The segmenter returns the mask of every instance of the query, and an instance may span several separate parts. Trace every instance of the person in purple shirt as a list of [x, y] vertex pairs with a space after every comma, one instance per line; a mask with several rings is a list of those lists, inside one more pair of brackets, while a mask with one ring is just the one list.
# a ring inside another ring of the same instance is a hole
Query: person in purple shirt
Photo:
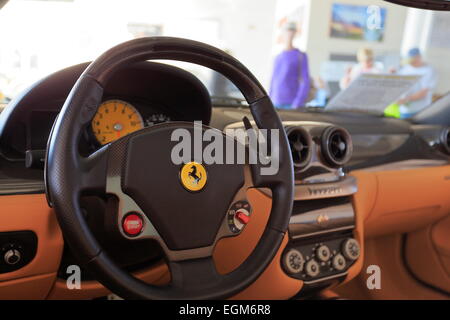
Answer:
[[293, 46], [293, 40], [297, 31], [296, 23], [289, 22], [284, 25], [283, 39], [285, 46], [284, 50], [276, 57], [272, 77], [269, 94], [275, 107], [283, 109], [296, 109], [304, 106], [307, 101], [311, 87], [307, 55]]

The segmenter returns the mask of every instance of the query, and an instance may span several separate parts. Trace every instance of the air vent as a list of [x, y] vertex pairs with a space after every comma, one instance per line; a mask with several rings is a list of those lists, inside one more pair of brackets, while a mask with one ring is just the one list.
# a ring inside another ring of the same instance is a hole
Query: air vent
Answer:
[[304, 129], [300, 127], [293, 127], [287, 130], [287, 134], [293, 160], [294, 166], [297, 169], [302, 169], [306, 167], [310, 163], [311, 159], [312, 151], [312, 140], [310, 134]]
[[344, 165], [350, 158], [352, 154], [352, 143], [350, 135], [346, 130], [342, 128], [332, 127], [328, 127], [323, 131], [321, 140], [321, 148], [322, 154], [326, 162], [332, 167], [340, 167]]
[[450, 154], [450, 129], [448, 128], [446, 128], [442, 130], [440, 141], [441, 148], [444, 153], [449, 154]]

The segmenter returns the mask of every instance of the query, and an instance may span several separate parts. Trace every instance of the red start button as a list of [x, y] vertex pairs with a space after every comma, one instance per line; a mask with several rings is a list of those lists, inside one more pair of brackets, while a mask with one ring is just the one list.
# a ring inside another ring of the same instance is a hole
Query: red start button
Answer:
[[132, 213], [127, 215], [123, 221], [122, 226], [125, 233], [129, 236], [135, 236], [141, 233], [143, 228], [143, 220], [141, 216], [136, 213]]

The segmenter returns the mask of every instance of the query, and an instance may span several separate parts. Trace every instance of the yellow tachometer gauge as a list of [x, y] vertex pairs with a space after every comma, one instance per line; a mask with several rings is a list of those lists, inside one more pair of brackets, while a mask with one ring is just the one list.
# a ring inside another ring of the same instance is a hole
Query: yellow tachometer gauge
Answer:
[[142, 117], [135, 107], [125, 101], [119, 100], [107, 100], [100, 105], [91, 123], [93, 133], [95, 137], [101, 145], [107, 144], [144, 127], [144, 123]]

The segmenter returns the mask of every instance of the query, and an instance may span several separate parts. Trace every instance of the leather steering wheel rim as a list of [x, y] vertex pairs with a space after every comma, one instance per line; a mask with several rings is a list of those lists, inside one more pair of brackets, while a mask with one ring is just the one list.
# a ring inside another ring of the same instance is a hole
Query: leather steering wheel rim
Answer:
[[[292, 160], [286, 135], [281, 121], [264, 89], [252, 74], [237, 60], [218, 49], [196, 41], [165, 37], [132, 39], [109, 50], [91, 63], [75, 84], [64, 105], [51, 133], [46, 158], [46, 188], [49, 201], [54, 208], [66, 241], [81, 263], [104, 285], [114, 292], [125, 298], [140, 299], [218, 299], [227, 298], [241, 291], [257, 279], [273, 259], [280, 246], [288, 226], [293, 202], [293, 179]], [[254, 187], [269, 187], [272, 191], [272, 207], [270, 217], [263, 234], [253, 252], [237, 269], [226, 275], [215, 277], [199, 282], [189, 279], [199, 277], [212, 267], [210, 262], [203, 263], [203, 259], [190, 260], [183, 264], [177, 261], [168, 263], [172, 273], [172, 280], [181, 283], [187, 287], [173, 286], [157, 287], [144, 283], [118, 267], [102, 249], [87, 225], [80, 206], [79, 201], [82, 191], [87, 189], [105, 193], [105, 181], [107, 177], [108, 152], [102, 152], [103, 148], [87, 158], [80, 157], [78, 146], [81, 133], [93, 117], [102, 98], [104, 88], [108, 80], [115, 71], [136, 62], [155, 59], [167, 59], [195, 63], [212, 69], [226, 76], [240, 89], [250, 106], [252, 114], [259, 129], [279, 129], [279, 172], [272, 176], [260, 175], [257, 166], [250, 166]], [[176, 273], [182, 267], [189, 272], [189, 278], [185, 272]]]

